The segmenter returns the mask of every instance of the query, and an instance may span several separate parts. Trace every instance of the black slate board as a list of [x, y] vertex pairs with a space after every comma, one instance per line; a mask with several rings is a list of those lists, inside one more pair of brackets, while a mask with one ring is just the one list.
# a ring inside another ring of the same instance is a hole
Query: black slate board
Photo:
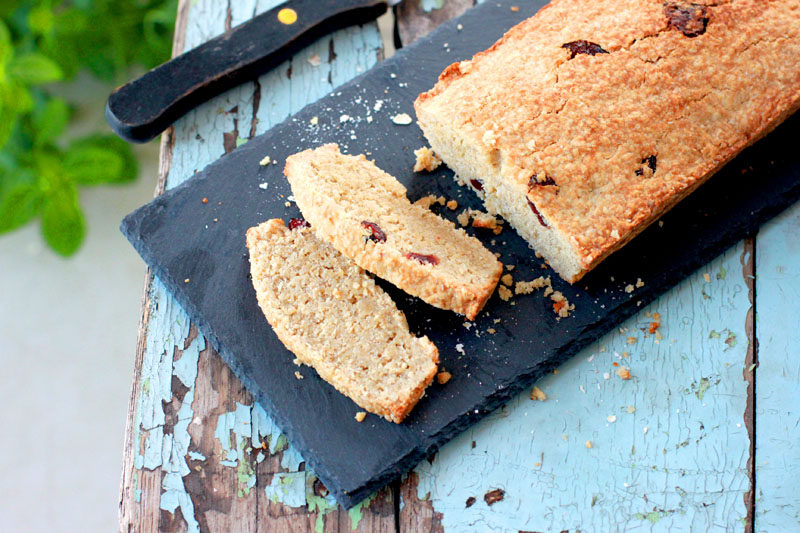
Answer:
[[[508, 27], [534, 14], [545, 2], [520, 2], [517, 13], [509, 9], [511, 2], [485, 2], [421, 40], [260, 137], [255, 138], [185, 182], [124, 219], [123, 232], [254, 396], [258, 399], [340, 503], [348, 508], [411, 467], [593, 340], [601, 336], [792, 203], [800, 197], [800, 161], [796, 149], [800, 133], [800, 116], [795, 116], [743, 154], [689, 198], [627, 246], [572, 288], [554, 275], [554, 286], [577, 306], [572, 317], [557, 322], [549, 300], [538, 294], [516, 297], [514, 306], [493, 297], [472, 328], [465, 328], [461, 317], [433, 308], [382, 283], [408, 317], [413, 332], [428, 335], [439, 348], [443, 367], [454, 374], [447, 386], [432, 386], [407, 421], [399, 426], [370, 415], [362, 424], [353, 419], [359, 408], [304, 367], [302, 382], [294, 377], [293, 357], [279, 342], [259, 310], [251, 283], [244, 236], [246, 229], [272, 217], [299, 217], [296, 207], [284, 205], [291, 192], [282, 173], [282, 164], [291, 153], [332, 141], [351, 153], [366, 153], [407, 186], [412, 200], [431, 193], [457, 199], [460, 207], [481, 208], [477, 197], [451, 180], [452, 173], [443, 168], [430, 175], [413, 174], [413, 150], [426, 144], [418, 127], [394, 125], [389, 117], [403, 111], [413, 116], [412, 103], [418, 93], [431, 87], [444, 67], [491, 45]], [[483, 229], [474, 233], [507, 264], [515, 264], [514, 279], [530, 280], [545, 272], [525, 242], [510, 229], [497, 236]], [[623, 288], [639, 278], [646, 284], [629, 295]], [[266, 154], [281, 164], [259, 166]], [[452, 219], [456, 213], [443, 208], [439, 213]]]

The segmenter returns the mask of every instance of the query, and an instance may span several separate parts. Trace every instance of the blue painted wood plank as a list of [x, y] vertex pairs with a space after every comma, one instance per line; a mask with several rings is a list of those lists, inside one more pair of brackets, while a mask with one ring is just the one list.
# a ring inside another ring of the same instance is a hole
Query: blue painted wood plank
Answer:
[[[441, 513], [445, 531], [556, 531], [565, 530], [605, 531], [618, 530], [649, 531], [743, 531], [746, 514], [744, 495], [751, 488], [746, 468], [749, 452], [749, 440], [743, 417], [747, 399], [747, 384], [742, 377], [747, 345], [744, 320], [750, 306], [740, 264], [744, 244], [739, 244], [648, 307], [613, 334], [607, 335], [537, 385], [547, 396], [546, 401], [533, 401], [525, 394], [445, 446], [431, 462], [424, 461], [414, 470], [420, 479], [416, 495]], [[490, 506], [484, 500], [485, 493], [498, 488], [504, 491], [504, 499]], [[655, 335], [648, 332], [655, 311], [660, 314], [660, 327]], [[620, 366], [630, 367], [631, 380], [623, 380], [616, 374]], [[476, 500], [467, 508], [468, 498]]]
[[[244, 454], [266, 442], [270, 445], [256, 457], [256, 464], [265, 459], [265, 455], [280, 453], [285, 476], [277, 476], [264, 495], [274, 502], [315, 511], [318, 530], [324, 525], [324, 515], [338, 508], [329, 497], [319, 497], [310, 485], [315, 478], [300, 468], [302, 458], [291, 448], [259, 405], [233, 405], [230, 412], [202, 423], [214, 424], [220, 455], [212, 459], [196, 451], [189, 424], [205, 416], [195, 412], [195, 387], [200, 379], [209, 380], [208, 376], [198, 377], [198, 354], [206, 347], [202, 334], [185, 347], [191, 329], [188, 318], [156, 278], [149, 291], [150, 315], [146, 328], [147, 341], [140, 375], [141, 385], [133, 429], [135, 441], [134, 468], [140, 472], [158, 470], [164, 474], [160, 487], [134, 487], [136, 502], [159, 500], [161, 509], [181, 518], [187, 531], [199, 531], [201, 518], [183, 481], [189, 472], [188, 461], [199, 462], [217, 460], [220, 464], [237, 472], [240, 491], [247, 491], [255, 485], [255, 473]], [[258, 83], [246, 83], [215, 98], [186, 115], [175, 124], [171, 166], [166, 177], [166, 188], [175, 187], [224, 154], [227, 148], [243, 143], [253, 134], [262, 132], [376, 63], [382, 47], [376, 23], [340, 31], [320, 40], [283, 65], [259, 78]], [[243, 0], [226, 4], [213, 0], [196, 0], [191, 3], [186, 34], [186, 49], [196, 46], [225, 30], [226, 18], [235, 25], [282, 2], [278, 0]], [[166, 420], [169, 407], [176, 400], [174, 386], [176, 380], [190, 390], [184, 394], [175, 422]], [[361, 506], [347, 513], [355, 530], [361, 518]], [[302, 478], [299, 483], [285, 483], [293, 476]], [[160, 489], [160, 495], [142, 493]], [[329, 53], [335, 49], [335, 60]]]
[[755, 444], [756, 496], [755, 530], [767, 532], [780, 531], [800, 531], [800, 326], [800, 227], [800, 204], [768, 223], [758, 234], [756, 244], [756, 334], [758, 341], [758, 366], [755, 370], [756, 386]]

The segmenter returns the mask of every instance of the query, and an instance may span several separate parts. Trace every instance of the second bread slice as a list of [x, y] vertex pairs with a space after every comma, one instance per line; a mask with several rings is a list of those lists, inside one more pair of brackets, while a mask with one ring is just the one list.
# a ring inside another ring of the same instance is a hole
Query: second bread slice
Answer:
[[313, 150], [306, 150], [288, 158], [284, 172], [290, 183], [298, 206], [316, 234], [365, 269], [432, 305], [474, 318], [494, 291], [502, 271], [502, 264], [478, 240], [421, 206], [412, 204], [407, 198], [405, 187], [393, 177], [380, 169], [363, 155], [355, 156], [341, 154], [336, 144], [328, 144]]
[[398, 423], [404, 419], [420, 398], [436, 373], [439, 351], [427, 337], [415, 337], [410, 332], [404, 315], [370, 276], [327, 244], [320, 241], [302, 224], [292, 223], [288, 229], [280, 219], [274, 219], [247, 230], [247, 246], [250, 256], [252, 279], [259, 305], [278, 337], [300, 362], [314, 367], [321, 377], [365, 409]]

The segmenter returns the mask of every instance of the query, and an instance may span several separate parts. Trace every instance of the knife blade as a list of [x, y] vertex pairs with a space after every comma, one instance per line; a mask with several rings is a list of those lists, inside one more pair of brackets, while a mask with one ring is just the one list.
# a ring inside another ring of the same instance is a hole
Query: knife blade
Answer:
[[326, 34], [348, 26], [366, 23], [375, 19], [401, 0], [290, 0], [159, 66], [112, 92], [107, 101], [105, 113], [107, 121], [115, 133], [128, 142], [145, 142], [154, 138], [187, 112], [201, 103], [245, 81], [252, 79], [278, 65], [303, 47]]

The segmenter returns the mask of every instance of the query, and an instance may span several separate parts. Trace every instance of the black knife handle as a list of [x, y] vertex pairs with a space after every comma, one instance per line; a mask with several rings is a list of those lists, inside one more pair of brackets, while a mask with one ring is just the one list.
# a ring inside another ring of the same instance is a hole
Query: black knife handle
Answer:
[[[127, 141], [144, 142], [151, 140], [188, 111], [211, 98], [280, 64], [301, 48], [328, 33], [348, 26], [365, 23], [375, 19], [387, 10], [386, 0], [290, 0], [165, 63], [111, 93], [106, 105], [106, 118], [114, 132]], [[297, 16], [295, 22], [285, 23], [295, 18], [284, 9], [292, 9]]]

